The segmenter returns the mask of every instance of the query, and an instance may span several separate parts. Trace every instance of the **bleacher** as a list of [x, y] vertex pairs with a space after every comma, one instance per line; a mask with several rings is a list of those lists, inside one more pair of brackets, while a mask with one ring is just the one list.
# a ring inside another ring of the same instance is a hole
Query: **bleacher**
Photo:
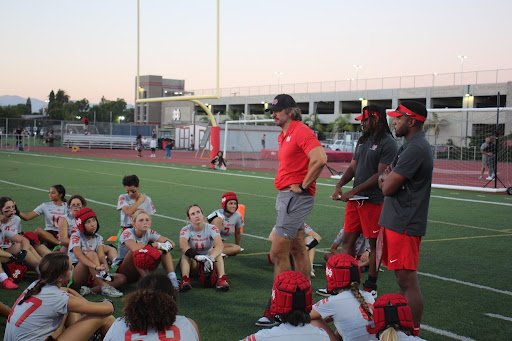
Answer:
[[81, 148], [95, 148], [118, 149], [135, 149], [135, 136], [113, 135], [89, 134], [88, 135], [82, 134], [63, 134], [62, 139], [62, 145], [71, 149], [73, 146], [77, 146]]

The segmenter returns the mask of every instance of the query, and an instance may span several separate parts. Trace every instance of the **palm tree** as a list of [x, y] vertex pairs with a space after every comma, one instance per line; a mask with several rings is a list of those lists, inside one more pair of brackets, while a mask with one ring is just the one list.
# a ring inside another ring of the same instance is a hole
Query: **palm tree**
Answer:
[[349, 118], [348, 114], [346, 115], [341, 115], [336, 118], [332, 124], [331, 130], [333, 133], [347, 131], [354, 131], [354, 126], [350, 123], [349, 122]]

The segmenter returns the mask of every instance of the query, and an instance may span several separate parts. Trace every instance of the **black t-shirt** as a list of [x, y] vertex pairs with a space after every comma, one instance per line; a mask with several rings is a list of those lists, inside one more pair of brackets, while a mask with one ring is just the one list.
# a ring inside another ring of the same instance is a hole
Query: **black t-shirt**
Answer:
[[407, 231], [407, 235], [412, 236], [424, 236], [426, 233], [429, 203], [431, 189], [433, 166], [433, 158], [431, 146], [426, 139], [424, 132], [419, 132], [407, 141], [399, 150], [396, 158], [393, 163], [393, 172], [404, 176], [406, 180], [402, 188], [392, 195], [385, 196], [384, 203], [379, 222], [379, 225], [401, 234]]
[[[353, 159], [357, 162], [354, 177], [354, 187], [355, 187], [366, 181], [371, 177], [378, 172], [379, 163], [386, 164], [391, 164], [396, 155], [398, 148], [396, 141], [390, 135], [386, 134], [382, 139], [381, 144], [377, 144], [372, 136], [363, 144], [357, 146]], [[368, 202], [375, 204], [381, 204], [384, 199], [382, 192], [377, 186], [374, 187], [356, 194], [363, 196], [369, 196]]]

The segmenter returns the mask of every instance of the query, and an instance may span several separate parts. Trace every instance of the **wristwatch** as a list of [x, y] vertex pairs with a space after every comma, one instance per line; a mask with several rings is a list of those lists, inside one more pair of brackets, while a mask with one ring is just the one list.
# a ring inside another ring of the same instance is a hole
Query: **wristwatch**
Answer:
[[307, 189], [303, 188], [302, 184], [299, 184], [299, 188], [303, 191], [301, 192], [305, 192], [306, 190]]

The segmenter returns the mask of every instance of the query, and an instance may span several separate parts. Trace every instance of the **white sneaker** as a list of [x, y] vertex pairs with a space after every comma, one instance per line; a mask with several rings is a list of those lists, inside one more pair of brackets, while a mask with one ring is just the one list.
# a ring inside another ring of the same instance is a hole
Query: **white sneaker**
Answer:
[[493, 180], [493, 177], [489, 176], [485, 179], [488, 180]]
[[316, 277], [314, 268], [312, 266], [311, 271], [311, 276], [310, 274], [311, 278], [315, 278]]
[[332, 292], [329, 292], [325, 287], [324, 289], [320, 289], [316, 290], [316, 294], [322, 296], [326, 297], [330, 297], [332, 294]]
[[117, 297], [122, 297], [123, 295], [124, 294], [115, 288], [109, 285], [102, 286], [101, 291], [101, 292], [103, 295], [116, 298]]
[[81, 287], [79, 292], [81, 296], [85, 296], [89, 294], [96, 294], [95, 292], [91, 290], [92, 289], [86, 286], [81, 286]]
[[255, 324], [256, 326], [261, 327], [270, 328], [268, 327], [273, 327], [279, 324], [274, 318], [261, 317]]

